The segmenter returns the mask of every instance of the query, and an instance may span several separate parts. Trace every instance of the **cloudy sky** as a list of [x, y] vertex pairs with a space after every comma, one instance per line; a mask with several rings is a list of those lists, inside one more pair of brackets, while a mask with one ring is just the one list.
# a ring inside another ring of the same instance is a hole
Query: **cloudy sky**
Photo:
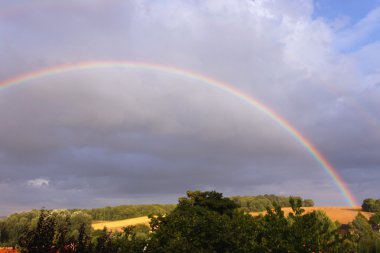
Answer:
[[[86, 61], [135, 61], [166, 65], [193, 71], [230, 84], [261, 101], [285, 118], [308, 139], [334, 167], [360, 203], [366, 197], [380, 198], [380, 55], [380, 0], [328, 0], [184, 0], [74, 1], [0, 0], [0, 81], [41, 69]], [[348, 205], [334, 181], [300, 143], [268, 116], [236, 97], [193, 79], [156, 70], [117, 68], [103, 68], [68, 72], [44, 77], [0, 89], [0, 215], [39, 207], [56, 208], [93, 207], [131, 203], [173, 203], [189, 189], [216, 190], [229, 196], [266, 194], [297, 195], [314, 199], [317, 205]]]

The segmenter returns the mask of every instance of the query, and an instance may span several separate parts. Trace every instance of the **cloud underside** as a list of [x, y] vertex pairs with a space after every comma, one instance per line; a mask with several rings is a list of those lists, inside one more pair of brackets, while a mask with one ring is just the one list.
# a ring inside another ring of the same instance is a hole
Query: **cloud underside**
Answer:
[[[48, 76], [0, 89], [0, 150], [2, 203], [10, 203], [3, 212], [42, 207], [87, 207], [126, 203], [173, 202], [188, 189], [216, 189], [229, 195], [290, 194], [313, 198], [319, 204], [348, 204], [332, 180], [305, 148], [281, 126], [267, 115], [234, 95], [193, 79], [156, 70], [117, 68], [105, 68], [70, 72]], [[263, 102], [286, 119], [314, 144], [333, 165], [352, 190], [359, 198], [374, 194], [379, 189], [363, 190], [363, 185], [376, 179], [379, 160], [379, 82], [379, 60], [372, 55], [378, 46], [375, 42], [351, 53], [339, 53], [338, 34], [343, 34], [322, 18], [312, 18], [314, 4], [310, 1], [226, 1], [212, 2], [154, 2], [134, 1], [109, 4], [95, 3], [99, 8], [84, 8], [85, 4], [70, 2], [60, 8], [47, 4], [31, 6], [31, 11], [15, 8], [7, 15], [0, 16], [0, 36], [8, 39], [0, 43], [0, 76], [4, 79], [13, 75], [50, 66], [90, 60], [132, 60], [170, 65], [199, 72], [230, 84]], [[375, 12], [371, 12], [369, 17], [353, 28], [373, 23]], [[347, 28], [345, 36], [355, 33]]]

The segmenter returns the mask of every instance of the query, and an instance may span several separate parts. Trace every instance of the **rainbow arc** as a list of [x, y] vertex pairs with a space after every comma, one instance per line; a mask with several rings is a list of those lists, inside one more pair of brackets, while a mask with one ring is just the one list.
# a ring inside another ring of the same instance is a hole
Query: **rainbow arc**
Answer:
[[60, 65], [39, 70], [23, 74], [7, 80], [0, 82], [0, 89], [12, 86], [41, 78], [69, 72], [85, 70], [91, 70], [109, 68], [117, 68], [140, 69], [152, 71], [158, 71], [175, 75], [186, 77], [223, 91], [231, 95], [239, 98], [249, 105], [255, 108], [274, 121], [288, 133], [301, 145], [305, 148], [312, 157], [320, 164], [322, 169], [328, 174], [347, 202], [351, 206], [358, 206], [354, 196], [349, 189], [347, 185], [335, 169], [314, 145], [305, 137], [289, 122], [283, 117], [262, 102], [252, 96], [241, 91], [232, 85], [193, 71], [166, 65], [156, 64], [143, 62], [121, 61], [89, 61], [72, 64]]

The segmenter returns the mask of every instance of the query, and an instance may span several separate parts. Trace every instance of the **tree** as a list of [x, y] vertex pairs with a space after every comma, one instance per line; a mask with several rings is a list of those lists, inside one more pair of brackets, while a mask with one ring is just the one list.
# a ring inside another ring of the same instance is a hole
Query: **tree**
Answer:
[[53, 240], [55, 232], [55, 220], [49, 211], [42, 209], [40, 214], [36, 228], [25, 232], [25, 234], [20, 237], [19, 243], [22, 248], [22, 252], [37, 253], [48, 253], [51, 251], [53, 244]]
[[259, 234], [257, 238], [257, 241], [262, 249], [261, 253], [262, 252], [278, 252], [276, 253], [288, 252], [291, 247], [289, 240], [290, 232], [288, 220], [286, 218], [283, 211], [281, 210], [281, 206], [276, 203], [273, 203], [274, 209], [267, 207], [267, 212], [265, 216], [260, 216], [256, 219], [259, 224]]
[[178, 206], [171, 213], [166, 216], [151, 217], [151, 225], [152, 233], [146, 251], [152, 253], [161, 253], [182, 252], [184, 253], [211, 252], [251, 252], [255, 250], [256, 245], [255, 241], [256, 229], [253, 217], [249, 215], [236, 211], [237, 206], [234, 202], [227, 198], [223, 198], [222, 193], [212, 192], [204, 192], [196, 191], [194, 192], [187, 192], [187, 197], [179, 199]]
[[104, 227], [104, 228], [100, 233], [96, 240], [97, 242], [96, 246], [95, 247], [95, 252], [98, 253], [112, 253], [116, 252], [116, 251], [113, 246], [111, 235], [111, 232], [108, 231], [106, 227]]
[[314, 201], [311, 199], [307, 199], [303, 200], [303, 206], [306, 207], [313, 207], [314, 205]]
[[348, 234], [343, 238], [343, 242], [341, 247], [346, 247], [346, 251], [349, 250], [348, 252], [359, 252], [357, 253], [366, 252], [380, 252], [380, 239], [379, 234], [374, 232], [371, 226], [366, 218], [360, 213], [359, 213], [354, 220], [354, 221], [349, 224]]
[[375, 214], [370, 217], [369, 221], [372, 225], [376, 225], [379, 226], [380, 224], [380, 212], [376, 212]]
[[380, 199], [376, 200], [371, 198], [368, 198], [364, 200], [362, 206], [363, 211], [372, 212], [380, 212]]
[[224, 214], [231, 216], [234, 210], [239, 207], [235, 202], [228, 198], [224, 198], [222, 193], [219, 193], [215, 191], [208, 191], [204, 192], [198, 191], [187, 191], [187, 198], [180, 198], [178, 206], [179, 209], [190, 206], [198, 206], [218, 213], [223, 215]]
[[113, 243], [118, 252], [135, 253], [139, 253], [143, 252], [147, 242], [146, 237], [142, 238], [141, 237], [137, 237], [136, 232], [136, 226], [128, 226], [123, 228], [123, 232], [117, 232], [113, 234]]
[[66, 247], [69, 243], [70, 242], [69, 233], [71, 225], [70, 215], [70, 211], [59, 209], [61, 210], [55, 210], [51, 212], [51, 214], [55, 220], [55, 233], [53, 241], [53, 243], [60, 253], [64, 253], [67, 252]]
[[302, 207], [303, 201], [299, 198], [290, 198], [289, 202], [292, 208], [292, 212], [286, 217], [279, 204], [273, 203], [274, 209], [267, 208], [267, 212], [264, 216], [260, 216], [256, 219], [260, 223], [259, 230], [259, 235], [257, 238], [257, 242], [261, 251], [259, 252], [290, 252], [294, 253], [299, 252], [333, 252], [335, 248], [335, 239], [336, 229], [335, 225], [324, 213], [315, 211], [310, 213], [305, 214], [305, 211]]
[[0, 245], [5, 242], [9, 241], [9, 231], [8, 231], [6, 222], [2, 221], [0, 221]]
[[79, 231], [78, 241], [77, 242], [76, 253], [85, 253], [88, 251], [89, 237], [86, 233], [86, 223], [82, 223], [80, 226]]
[[334, 223], [326, 216], [326, 214], [320, 211], [315, 211], [302, 215], [296, 215], [291, 218], [292, 220], [290, 229], [291, 233], [290, 240], [292, 243], [295, 252], [328, 252], [335, 248], [335, 239], [336, 227]]

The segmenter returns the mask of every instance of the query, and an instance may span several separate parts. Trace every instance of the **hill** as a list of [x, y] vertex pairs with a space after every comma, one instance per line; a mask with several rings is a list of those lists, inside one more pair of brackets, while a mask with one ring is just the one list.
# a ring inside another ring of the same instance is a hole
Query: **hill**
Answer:
[[93, 220], [98, 220], [117, 221], [125, 219], [135, 218], [143, 216], [147, 216], [151, 214], [165, 214], [170, 212], [177, 206], [174, 204], [132, 204], [131, 205], [109, 206], [101, 208], [85, 209], [76, 209], [71, 211], [82, 211], [90, 215]]
[[[101, 208], [85, 209], [74, 209], [70, 211], [81, 211], [90, 215], [93, 220], [112, 221], [117, 221], [145, 216], [152, 214], [156, 215], [161, 214], [163, 215], [171, 212], [176, 206], [176, 204], [142, 204], [138, 205], [131, 205], [109, 206]], [[273, 209], [273, 202], [283, 207], [290, 207], [289, 201], [292, 196], [281, 196], [266, 194], [267, 195], [247, 196], [236, 196], [228, 197], [241, 207], [239, 209], [245, 212], [255, 212], [264, 211], [267, 206]], [[314, 202], [310, 199], [303, 199], [298, 196], [293, 196], [293, 198], [297, 198], [302, 200], [302, 206], [313, 206]]]
[[[323, 207], [304, 207], [306, 213], [311, 212], [315, 210], [319, 210], [325, 212], [328, 217], [333, 221], [337, 221], [342, 224], [346, 224], [354, 220], [356, 216], [360, 211], [368, 220], [371, 216], [373, 214], [369, 212], [362, 211], [361, 207], [337, 206], [325, 206]], [[124, 227], [129, 225], [133, 225], [142, 224], [149, 225], [149, 219], [146, 215], [141, 217], [121, 220], [115, 221], [97, 221], [93, 222], [92, 227], [95, 229], [103, 229], [104, 226], [111, 230], [120, 230]], [[291, 210], [290, 206], [282, 208], [286, 216], [287, 216]], [[250, 214], [254, 216], [261, 214], [265, 214], [265, 210], [264, 212], [251, 212]]]
[[[359, 212], [363, 214], [367, 219], [373, 214], [369, 212], [362, 211], [362, 208], [358, 206], [357, 207], [343, 206], [324, 206], [322, 207], [304, 207], [306, 213], [311, 212], [315, 210], [319, 210], [325, 212], [328, 217], [333, 221], [337, 221], [342, 224], [346, 224], [354, 220], [356, 216]], [[290, 207], [286, 207], [281, 209], [284, 211], [285, 215], [288, 215], [291, 210], [291, 208]], [[261, 214], [265, 214], [265, 210], [264, 212], [251, 212], [251, 214], [255, 216]]]
[[93, 222], [92, 226], [95, 230], [99, 229], [100, 230], [106, 227], [110, 230], [117, 231], [121, 231], [122, 228], [127, 226], [141, 224], [149, 225], [149, 223], [150, 219], [146, 216], [142, 216], [142, 217], [126, 219], [122, 220], [114, 221], [97, 221]]

